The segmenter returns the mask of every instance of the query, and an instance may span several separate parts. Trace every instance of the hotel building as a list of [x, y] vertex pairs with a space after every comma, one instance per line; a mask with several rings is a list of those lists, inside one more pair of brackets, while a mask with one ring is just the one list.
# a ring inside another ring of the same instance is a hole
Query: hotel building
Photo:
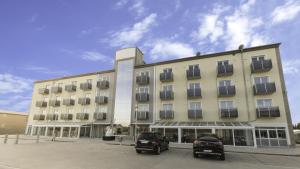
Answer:
[[248, 48], [241, 47], [237, 50], [201, 55], [148, 64], [143, 61], [143, 53], [137, 48], [127, 48], [116, 51], [114, 69], [110, 70], [53, 79], [37, 81], [35, 82], [26, 133], [30, 135], [36, 135], [78, 138], [83, 137], [100, 138], [104, 136], [108, 127], [112, 127], [115, 135], [127, 135], [134, 136], [143, 131], [158, 131], [167, 137], [171, 142], [188, 143], [192, 141], [203, 133], [215, 133], [224, 140], [224, 144], [234, 146], [273, 147], [290, 146], [294, 145], [291, 119], [279, 50], [280, 43]]

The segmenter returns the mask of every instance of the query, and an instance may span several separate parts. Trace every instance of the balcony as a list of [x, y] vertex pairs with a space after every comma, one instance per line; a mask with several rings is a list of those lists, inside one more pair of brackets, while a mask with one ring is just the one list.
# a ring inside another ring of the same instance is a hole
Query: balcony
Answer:
[[186, 71], [186, 76], [188, 80], [200, 79], [201, 78], [200, 69], [189, 69], [187, 70]]
[[58, 94], [58, 93], [62, 93], [62, 87], [56, 86], [51, 88], [51, 93]]
[[49, 103], [50, 106], [55, 107], [59, 107], [60, 105], [60, 101], [58, 100], [50, 100]]
[[101, 80], [103, 81], [97, 81], [97, 87], [100, 89], [108, 89], [109, 87], [109, 81], [105, 80]]
[[220, 109], [220, 112], [221, 118], [237, 118], [238, 116], [238, 112], [237, 108], [229, 108], [225, 109]]
[[279, 107], [264, 107], [262, 108], [256, 108], [257, 119], [258, 118], [262, 118], [267, 117], [265, 118], [276, 117], [280, 117], [280, 112]]
[[47, 114], [46, 116], [46, 120], [55, 121], [53, 120], [58, 120], [58, 114]]
[[161, 110], [159, 116], [160, 114], [160, 119], [173, 119], [174, 117], [174, 111], [170, 110]]
[[201, 109], [195, 110], [190, 109], [189, 111], [188, 109], [188, 118], [191, 119], [197, 119], [202, 118], [202, 110]]
[[258, 60], [252, 61], [251, 66], [250, 64], [251, 69], [251, 73], [252, 73], [266, 72], [272, 69], [272, 63], [271, 59], [267, 60]]
[[136, 93], [136, 101], [141, 102], [148, 102], [149, 100], [149, 94], [147, 93]]
[[47, 102], [45, 101], [37, 101], [36, 103], [36, 107], [41, 107], [39, 108], [46, 107], [47, 107]]
[[61, 120], [72, 120], [73, 118], [73, 114], [61, 114], [60, 118], [61, 116]]
[[163, 100], [173, 100], [174, 99], [174, 95], [173, 91], [169, 90], [167, 91], [160, 91], [160, 99]]
[[136, 116], [137, 120], [148, 120], [149, 118], [149, 112], [147, 111], [137, 111], [136, 114], [137, 118]]
[[100, 104], [107, 104], [108, 102], [108, 97], [106, 96], [96, 96], [95, 101], [95, 103]]
[[218, 65], [217, 68], [217, 77], [230, 76], [233, 74], [233, 65], [231, 64], [227, 64], [229, 65]]
[[201, 88], [197, 88], [195, 89], [187, 89], [187, 98], [190, 99], [194, 99], [201, 98]]
[[35, 114], [33, 118], [33, 120], [36, 120], [41, 121], [45, 120], [45, 115], [43, 114]]
[[160, 81], [163, 82], [172, 82], [173, 80], [173, 72], [162, 72], [164, 73], [160, 73]]
[[276, 87], [274, 82], [267, 82], [269, 83], [265, 83], [255, 84], [253, 87], [254, 95], [264, 95], [271, 94], [275, 92], [276, 92]]
[[231, 86], [219, 86], [218, 89], [218, 96], [221, 97], [228, 97], [235, 96], [236, 92], [235, 86], [233, 85], [229, 85]]
[[84, 97], [83, 98], [79, 98], [78, 100], [78, 104], [83, 105], [89, 105], [90, 103], [90, 98]]
[[79, 120], [88, 120], [89, 118], [89, 114], [87, 113], [77, 113], [76, 115], [76, 119]]
[[106, 120], [106, 117], [107, 113], [103, 113], [97, 112], [95, 113], [94, 114], [94, 120]]
[[39, 94], [40, 94], [44, 95], [49, 94], [49, 89], [45, 88], [40, 88], [39, 90]]
[[91, 90], [92, 88], [92, 84], [88, 82], [84, 82], [86, 83], [81, 83], [80, 85], [80, 89], [84, 91]]
[[63, 101], [63, 105], [67, 106], [71, 106], [75, 105], [75, 100], [73, 99], [64, 99]]
[[75, 92], [76, 90], [76, 86], [71, 84], [72, 85], [66, 85], [65, 87], [65, 91], [70, 92]]
[[148, 79], [150, 79], [149, 76], [141, 75], [142, 76], [137, 76], [136, 79], [136, 83], [139, 85], [148, 85], [150, 80]]

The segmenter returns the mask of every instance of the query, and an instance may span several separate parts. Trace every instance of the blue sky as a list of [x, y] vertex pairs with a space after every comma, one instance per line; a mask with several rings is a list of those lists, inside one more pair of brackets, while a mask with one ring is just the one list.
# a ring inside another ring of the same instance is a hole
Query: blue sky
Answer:
[[241, 44], [248, 47], [277, 42], [281, 42], [281, 53], [293, 122], [300, 122], [299, 108], [300, 92], [298, 88], [300, 80], [300, 60], [298, 51], [300, 42], [300, 1], [294, 0], [271, 0], [257, 1], [253, 0], [233, 1], [169, 0], [154, 1], [148, 0], [123, 0], [109, 1], [91, 0], [87, 1], [81, 0], [53, 0], [49, 1], [33, 0], [22, 1], [12, 0], [1, 0], [0, 6], [0, 109], [19, 111], [28, 111], [33, 87], [33, 81], [102, 70], [111, 69], [116, 49], [131, 46], [138, 46], [143, 52], [147, 63], [183, 57], [192, 56], [198, 51], [202, 53], [209, 53], [235, 49]]

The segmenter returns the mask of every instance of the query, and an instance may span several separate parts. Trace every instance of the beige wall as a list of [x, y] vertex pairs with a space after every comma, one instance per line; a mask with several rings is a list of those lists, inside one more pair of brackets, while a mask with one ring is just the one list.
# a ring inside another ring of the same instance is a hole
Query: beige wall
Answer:
[[25, 131], [27, 120], [28, 115], [24, 113], [24, 115], [20, 114], [21, 113], [13, 114], [15, 113], [10, 113], [0, 112], [0, 135], [3, 134], [24, 134], [25, 132]]

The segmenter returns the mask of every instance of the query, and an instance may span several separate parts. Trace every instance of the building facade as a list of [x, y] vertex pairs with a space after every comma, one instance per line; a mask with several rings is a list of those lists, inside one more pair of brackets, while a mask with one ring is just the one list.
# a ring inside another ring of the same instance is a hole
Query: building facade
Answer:
[[24, 112], [15, 112], [3, 110], [0, 110], [0, 135], [9, 134], [24, 134], [25, 132], [26, 127], [27, 123], [28, 114]]
[[114, 135], [129, 135], [134, 136], [143, 131], [156, 131], [160, 132], [173, 142], [184, 143], [189, 143], [199, 136], [204, 133], [214, 133], [221, 137], [226, 145], [259, 147], [264, 146], [277, 147], [294, 145], [293, 139], [291, 119], [279, 50], [279, 43], [261, 46], [205, 55], [200, 55], [179, 59], [147, 64], [143, 60], [143, 53], [137, 48], [131, 48], [121, 49], [116, 52], [114, 69], [111, 70], [35, 82], [29, 118], [27, 128], [27, 133], [33, 135], [38, 134], [48, 136], [55, 135], [59, 137], [86, 137], [99, 138], [105, 135], [108, 128], [113, 128]]

